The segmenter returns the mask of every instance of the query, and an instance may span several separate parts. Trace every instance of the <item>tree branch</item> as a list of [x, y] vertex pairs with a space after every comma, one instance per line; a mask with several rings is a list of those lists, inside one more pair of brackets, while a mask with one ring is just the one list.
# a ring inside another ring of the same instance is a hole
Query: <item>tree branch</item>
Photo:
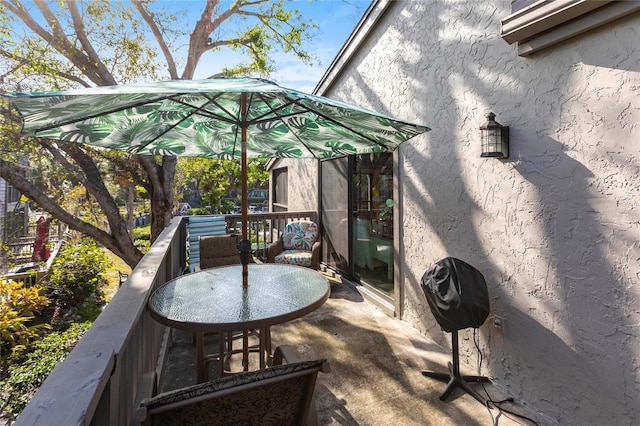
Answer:
[[[22, 58], [13, 53], [0, 48], [0, 56], [4, 57], [17, 62], [18, 63], [13, 69], [2, 75], [0, 75], [0, 81], [6, 76], [11, 75], [21, 67], [27, 64], [33, 60], [33, 58]], [[84, 87], [90, 87], [90, 84], [78, 77], [72, 74], [59, 70], [53, 69], [49, 69], [53, 74], [67, 80], [76, 82]]]
[[205, 7], [190, 36], [189, 47], [187, 57], [187, 61], [181, 77], [183, 79], [192, 79], [197, 65], [201, 56], [206, 50], [207, 40], [214, 28], [211, 19], [218, 3], [218, 0], [207, 0]]
[[178, 79], [178, 73], [174, 58], [165, 41], [161, 31], [154, 19], [154, 14], [148, 10], [145, 3], [139, 0], [134, 0], [133, 5], [139, 12], [151, 30], [166, 60], [169, 74], [172, 79]]
[[[31, 16], [27, 14], [27, 16], [19, 15], [21, 19], [30, 21], [25, 23], [50, 45], [68, 59], [92, 81], [99, 86], [99, 76], [93, 72], [94, 68], [90, 60], [84, 53], [79, 50], [68, 40], [60, 23], [49, 8], [46, 2], [36, 2], [36, 6], [38, 7], [45, 18], [51, 29], [51, 33], [49, 33], [32, 20]], [[37, 28], [32, 27], [31, 20]]]
[[96, 85], [105, 85], [114, 84], [108, 80], [105, 82], [99, 74], [95, 72], [95, 65], [83, 52], [78, 49], [68, 40], [60, 23], [44, 1], [40, 1], [34, 2], [43, 15], [51, 28], [51, 33], [46, 30], [35, 21], [19, 0], [2, 0], [2, 4], [10, 11], [20, 18], [26, 26], [37, 34], [47, 43], [67, 59]]
[[162, 157], [163, 161], [162, 165], [158, 164], [153, 156], [136, 155], [136, 158], [142, 166], [148, 175], [151, 186], [150, 196], [152, 201], [152, 219], [159, 218], [157, 222], [152, 221], [151, 232], [152, 242], [162, 231], [165, 225], [159, 225], [168, 223], [171, 218], [171, 210], [173, 206], [173, 193], [172, 188], [177, 162], [177, 157]]
[[83, 20], [80, 14], [75, 1], [68, 1], [66, 4], [72, 19], [74, 30], [82, 46], [88, 57], [88, 60], [92, 62], [97, 69], [97, 71], [103, 83], [99, 85], [115, 85], [117, 84], [112, 74], [107, 69], [105, 65], [93, 47], [87, 36]]
[[79, 168], [83, 171], [84, 175], [77, 176], [82, 184], [91, 193], [102, 208], [106, 216], [114, 236], [118, 236], [129, 235], [121, 218], [119, 210], [108, 190], [105, 185], [100, 172], [92, 158], [83, 150], [79, 144], [57, 141], [57, 143], [68, 156], [73, 159]]
[[67, 157], [60, 152], [48, 139], [38, 138], [39, 143], [50, 152], [55, 160], [59, 162], [66, 171], [66, 172], [70, 174], [72, 182], [76, 184], [80, 184], [83, 179], [81, 172], [75, 165], [68, 161]]
[[[264, 27], [269, 28], [274, 35], [278, 38], [286, 50], [291, 50], [300, 57], [307, 57], [308, 55], [298, 49], [284, 37], [282, 33], [276, 28], [270, 24], [270, 19], [265, 19], [265, 15], [243, 10], [239, 10], [238, 13], [245, 16], [249, 16], [257, 18], [261, 22]], [[291, 29], [291, 25], [287, 23], [287, 24]]]

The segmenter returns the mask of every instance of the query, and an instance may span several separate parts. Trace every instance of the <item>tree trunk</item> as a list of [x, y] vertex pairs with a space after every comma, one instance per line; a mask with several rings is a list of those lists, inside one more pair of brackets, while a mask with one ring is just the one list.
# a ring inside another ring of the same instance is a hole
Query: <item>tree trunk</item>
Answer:
[[157, 163], [153, 157], [147, 156], [137, 156], [138, 160], [145, 170], [148, 176], [151, 187], [150, 195], [151, 197], [151, 242], [155, 241], [160, 234], [170, 222], [174, 196], [173, 191], [173, 182], [175, 175], [177, 161], [177, 157], [162, 157], [162, 164]]

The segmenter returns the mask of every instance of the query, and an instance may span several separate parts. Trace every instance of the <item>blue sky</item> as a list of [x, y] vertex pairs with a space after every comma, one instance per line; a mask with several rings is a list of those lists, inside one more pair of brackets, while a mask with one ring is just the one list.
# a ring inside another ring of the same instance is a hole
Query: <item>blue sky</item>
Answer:
[[[370, 4], [370, 0], [326, 0], [310, 2], [306, 0], [290, 1], [301, 13], [305, 17], [312, 19], [319, 27], [313, 38], [304, 49], [316, 56], [319, 64], [312, 67], [306, 66], [296, 60], [294, 56], [281, 53], [275, 55], [277, 71], [270, 78], [283, 86], [311, 93], [314, 88], [353, 30], [364, 12]], [[230, 52], [217, 52], [203, 56], [194, 77], [195, 79], [206, 78], [219, 72], [224, 64], [232, 65], [237, 62], [239, 57]], [[173, 7], [182, 7], [190, 3], [197, 14], [202, 9], [196, 5], [202, 1], [194, 0], [190, 2], [165, 0], [165, 4], [173, 3]]]

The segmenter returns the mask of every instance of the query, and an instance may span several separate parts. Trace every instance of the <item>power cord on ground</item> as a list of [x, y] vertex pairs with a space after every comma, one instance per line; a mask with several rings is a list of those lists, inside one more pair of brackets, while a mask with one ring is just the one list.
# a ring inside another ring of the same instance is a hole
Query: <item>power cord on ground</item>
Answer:
[[[487, 407], [492, 418], [494, 426], [498, 426], [499, 416], [494, 417], [492, 412], [491, 412], [489, 404], [492, 404], [502, 414], [514, 421], [524, 426], [526, 425], [509, 416], [515, 416], [527, 421], [534, 425], [539, 426], [539, 423], [529, 417], [515, 412], [499, 406], [498, 404], [515, 401], [512, 397], [497, 401], [492, 399], [488, 392], [484, 383], [480, 382], [487, 397]], [[479, 369], [482, 370], [483, 354], [480, 348], [476, 328], [473, 328], [473, 340], [479, 355]]]

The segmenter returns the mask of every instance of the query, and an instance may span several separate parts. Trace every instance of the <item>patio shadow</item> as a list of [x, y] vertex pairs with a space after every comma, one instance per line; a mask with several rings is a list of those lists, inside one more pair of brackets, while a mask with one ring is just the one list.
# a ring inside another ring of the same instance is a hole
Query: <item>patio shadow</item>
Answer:
[[[319, 375], [316, 394], [320, 425], [466, 425], [470, 426], [491, 425], [499, 413], [495, 408], [490, 411], [470, 396], [456, 392], [445, 402], [438, 400], [445, 384], [423, 377], [421, 372], [425, 367], [446, 371], [446, 364], [450, 359], [450, 353], [405, 323], [386, 315], [372, 304], [364, 301], [360, 295], [348, 285], [333, 283], [331, 297], [322, 307], [300, 319], [272, 327], [273, 346], [284, 344], [292, 346], [302, 360], [328, 358], [332, 372]], [[194, 358], [190, 335], [177, 336], [173, 349], [180, 357], [173, 357], [168, 368], [165, 389], [170, 385], [183, 386], [176, 381], [174, 371], [184, 378], [195, 380]], [[517, 422], [501, 416], [500, 426], [530, 424], [521, 420]], [[498, 391], [489, 383], [487, 388], [495, 398], [499, 398]], [[174, 362], [184, 366], [174, 370]]]

